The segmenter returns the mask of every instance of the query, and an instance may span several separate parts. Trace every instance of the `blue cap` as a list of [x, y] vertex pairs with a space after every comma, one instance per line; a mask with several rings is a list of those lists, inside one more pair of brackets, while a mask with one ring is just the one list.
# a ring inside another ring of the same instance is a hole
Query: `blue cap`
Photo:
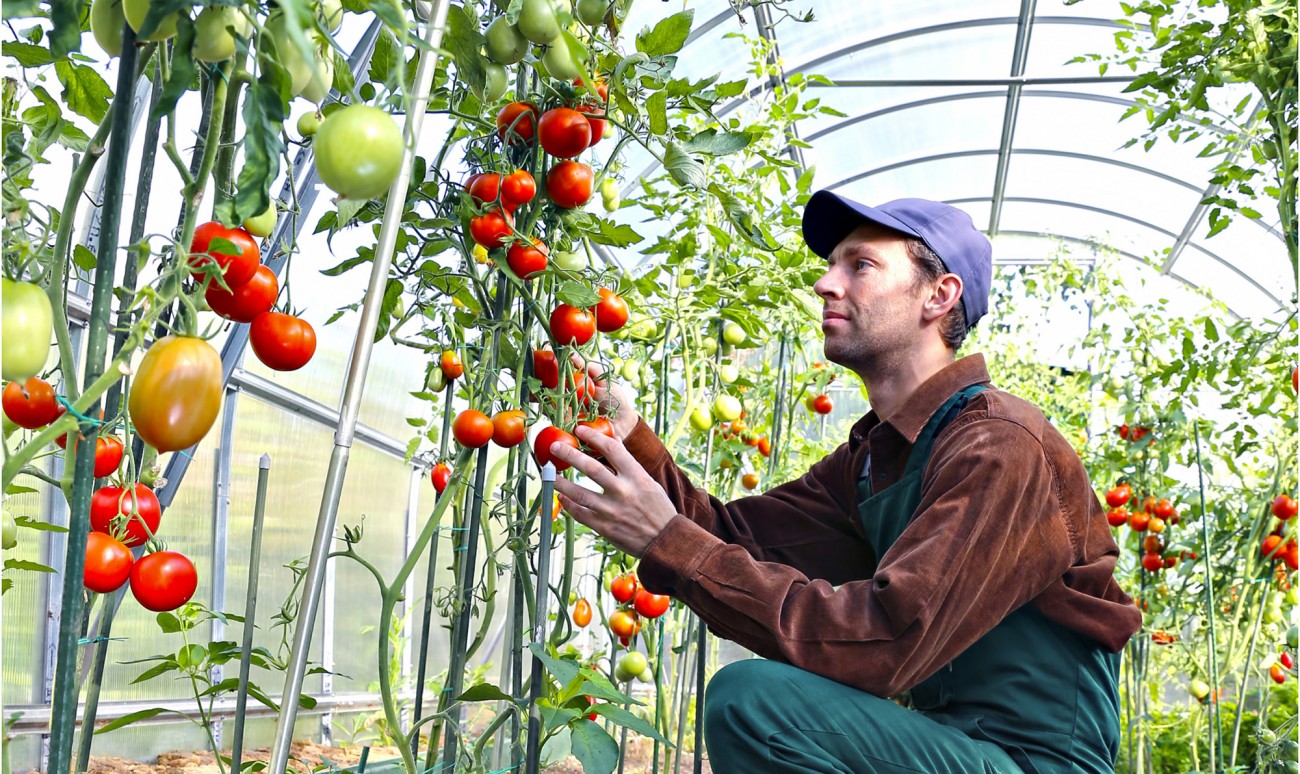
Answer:
[[992, 271], [992, 243], [976, 228], [968, 213], [944, 203], [915, 198], [895, 200], [876, 207], [867, 206], [823, 189], [813, 194], [804, 211], [802, 229], [805, 242], [814, 253], [824, 258], [829, 256], [835, 247], [865, 220], [922, 240], [941, 260], [948, 271], [960, 277], [963, 283], [962, 297], [968, 329], [987, 313]]

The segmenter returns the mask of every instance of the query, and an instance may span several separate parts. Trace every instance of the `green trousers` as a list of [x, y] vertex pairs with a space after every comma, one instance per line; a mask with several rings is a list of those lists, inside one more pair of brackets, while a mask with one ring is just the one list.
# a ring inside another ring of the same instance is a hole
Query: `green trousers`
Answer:
[[936, 774], [1021, 773], [1021, 769], [995, 744], [970, 738], [961, 732], [892, 702], [780, 662], [757, 659], [735, 662], [721, 669], [708, 684], [705, 705], [704, 733], [711, 769], [719, 774], [842, 773]]

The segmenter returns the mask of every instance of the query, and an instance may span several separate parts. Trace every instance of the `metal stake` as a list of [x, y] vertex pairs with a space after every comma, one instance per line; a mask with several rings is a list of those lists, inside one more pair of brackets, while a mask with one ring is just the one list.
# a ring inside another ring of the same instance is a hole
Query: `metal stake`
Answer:
[[[256, 611], [262, 532], [271, 459], [267, 453], [260, 458], [250, 552], [244, 621], [235, 725], [233, 736], [231, 774], [239, 774], [241, 765], [245, 718]], [[293, 699], [296, 705], [296, 695]]]
[[[533, 642], [540, 644], [545, 643], [549, 584], [551, 528], [550, 511], [556, 474], [554, 464], [549, 462], [541, 470], [542, 487], [539, 497], [539, 521], [540, 527], [536, 600], [536, 611], [533, 623]], [[544, 667], [538, 657], [533, 657], [530, 679], [528, 733], [526, 767], [526, 774], [538, 774], [540, 762], [541, 720], [537, 702], [542, 696], [546, 679]]]

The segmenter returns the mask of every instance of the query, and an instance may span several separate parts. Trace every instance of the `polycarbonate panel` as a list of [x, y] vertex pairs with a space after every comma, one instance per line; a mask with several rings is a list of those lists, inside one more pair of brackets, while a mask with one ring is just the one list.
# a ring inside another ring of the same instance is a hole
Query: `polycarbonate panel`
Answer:
[[[824, 75], [832, 79], [902, 80], [1006, 78], [1010, 72], [1016, 28], [1014, 19], [1009, 23], [951, 29], [901, 39], [859, 50], [812, 67], [808, 72]], [[791, 70], [804, 72], [804, 63]]]
[[[1115, 51], [1114, 34], [1120, 29], [1109, 24], [1108, 20], [1091, 15], [1079, 20], [1092, 23], [1054, 23], [1051, 18], [1037, 17], [1033, 26], [1025, 71], [1025, 75], [1032, 78], [1083, 77], [1099, 75], [1098, 62], [1068, 63], [1072, 58], [1092, 54], [1107, 55]], [[1106, 74], [1111, 76], [1131, 74], [1126, 67], [1111, 67]]]
[[[1005, 98], [987, 98], [924, 107], [909, 111], [887, 115], [855, 125], [849, 130], [826, 135], [804, 152], [807, 163], [818, 167], [813, 186], [818, 188], [833, 184], [859, 172], [923, 156], [975, 149], [997, 148]], [[992, 191], [991, 178], [987, 191]]]
[[[1213, 237], [1208, 236], [1210, 228], [1208, 217], [1201, 222], [1195, 232], [1193, 242], [1219, 255], [1263, 287], [1267, 292], [1284, 301], [1295, 294], [1295, 273], [1291, 266], [1283, 240], [1266, 231], [1258, 222], [1238, 215], [1227, 228]], [[1252, 205], [1263, 209], [1264, 220], [1277, 222], [1276, 206], [1267, 201], [1255, 201]], [[1179, 271], [1180, 256], [1174, 268]]]
[[1214, 297], [1244, 317], [1261, 318], [1276, 313], [1280, 304], [1240, 275], [1231, 271], [1199, 250], [1189, 248], [1184, 251], [1172, 268], [1171, 272], [1206, 290]]
[[918, 101], [967, 94], [988, 97], [1006, 96], [1006, 89], [997, 87], [973, 89], [966, 86], [934, 87], [912, 90], [908, 89], [841, 86], [828, 87], [813, 86], [805, 93], [809, 97], [820, 98], [825, 106], [834, 108], [849, 116], [817, 115], [799, 122], [799, 129], [804, 139], [813, 142], [819, 139], [818, 133], [836, 131], [836, 127], [844, 126], [846, 131], [857, 124], [851, 122], [873, 112], [895, 109], [908, 110], [916, 108], [906, 106]]
[[[693, 7], [695, 13], [692, 31], [699, 36], [692, 40], [677, 54], [678, 58], [672, 77], [697, 80], [720, 73], [720, 81], [742, 80], [749, 77], [750, 51], [748, 43], [733, 33], [742, 33], [748, 36], [757, 36], [751, 12], [745, 12], [743, 16], [746, 23], [743, 28], [735, 14], [727, 10], [723, 21], [710, 29], [701, 33], [700, 29], [717, 14], [706, 11], [722, 4], [712, 2]], [[649, 4], [635, 4], [632, 12], [645, 7]], [[661, 9], [653, 9], [665, 16]]]
[[[912, 164], [869, 176], [836, 189], [840, 193], [856, 200], [876, 204], [900, 198], [927, 198], [937, 200], [986, 196], [991, 194], [990, 182], [995, 172], [997, 156], [991, 153], [986, 155], [957, 157]], [[976, 222], [983, 229], [987, 220]]]
[[[43, 702], [43, 686], [40, 680], [43, 642], [47, 617], [45, 587], [52, 579], [57, 593], [60, 577], [39, 572], [10, 569], [4, 573], [5, 580], [13, 580], [13, 587], [4, 594], [2, 632], [3, 701], [6, 706]], [[40, 522], [49, 522], [47, 503], [51, 486], [28, 476], [19, 476], [14, 483], [38, 491], [8, 496], [4, 502], [5, 512], [16, 518], [25, 517]], [[53, 533], [29, 529], [19, 529], [17, 546], [4, 551], [4, 559], [45, 563], [47, 541]], [[19, 438], [31, 436], [29, 431], [20, 431], [9, 441], [15, 449]], [[43, 470], [50, 471], [47, 464], [37, 463]]]
[[1004, 195], [1013, 197], [1061, 199], [1125, 213], [1175, 233], [1181, 229], [1188, 215], [1201, 199], [1200, 191], [1187, 188], [1140, 171], [1073, 158], [1035, 154], [1029, 155], [1012, 153]]
[[1007, 200], [1003, 205], [1000, 227], [1007, 230], [1052, 233], [1108, 244], [1143, 258], [1151, 258], [1172, 245], [1173, 238], [1121, 218], [1062, 205], [1022, 202]]

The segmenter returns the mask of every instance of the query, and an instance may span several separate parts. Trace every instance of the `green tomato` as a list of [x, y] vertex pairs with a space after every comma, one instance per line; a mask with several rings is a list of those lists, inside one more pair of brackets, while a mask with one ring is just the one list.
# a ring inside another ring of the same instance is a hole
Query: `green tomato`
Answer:
[[100, 47], [111, 56], [119, 56], [122, 51], [124, 14], [121, 0], [93, 0], [90, 15], [90, 25], [93, 36]]
[[1300, 646], [1300, 627], [1293, 625], [1286, 631], [1286, 641], [1289, 648], [1294, 649]]
[[317, 105], [321, 104], [326, 98], [332, 86], [334, 77], [334, 59], [332, 50], [326, 48], [319, 51], [314, 64], [313, 76], [302, 91], [300, 96]]
[[701, 349], [706, 356], [711, 357], [715, 355], [718, 351], [718, 342], [712, 336], [705, 338], [702, 342]]
[[614, 677], [616, 682], [624, 683], [633, 679], [636, 675], [626, 672], [623, 668], [621, 662], [615, 666]]
[[515, 64], [523, 60], [529, 48], [529, 42], [519, 31], [516, 27], [508, 22], [505, 16], [499, 16], [488, 27], [486, 33], [486, 46], [488, 57], [498, 64], [505, 65]]
[[733, 365], [727, 364], [720, 367], [719, 372], [719, 377], [722, 382], [728, 384], [734, 383], [739, 378], [739, 370]]
[[621, 373], [624, 379], [630, 382], [635, 382], [641, 374], [641, 366], [639, 362], [635, 360], [629, 360], [623, 364]]
[[690, 423], [693, 428], [699, 431], [705, 431], [713, 426], [714, 419], [712, 414], [707, 407], [700, 406], [695, 408], [690, 417]]
[[337, 33], [342, 26], [344, 17], [344, 9], [340, 0], [319, 0], [314, 5], [315, 16], [322, 26], [332, 34]]
[[620, 659], [617, 666], [626, 674], [633, 678], [648, 669], [648, 661], [646, 657], [643, 653], [636, 651], [631, 651], [624, 654]]
[[602, 204], [605, 211], [611, 213], [617, 210], [621, 205], [621, 198], [616, 191], [612, 196], [608, 196], [602, 195]]
[[677, 288], [681, 290], [685, 290], [690, 288], [693, 285], [695, 277], [693, 273], [687, 272], [676, 275], [675, 281]]
[[333, 190], [345, 198], [363, 200], [380, 196], [388, 190], [400, 172], [404, 143], [401, 130], [391, 116], [379, 109], [365, 105], [353, 104], [331, 114], [321, 127], [314, 141], [317, 166], [322, 181]]
[[600, 188], [600, 192], [603, 197], [615, 197], [619, 195], [619, 191], [617, 181], [611, 177], [606, 177], [603, 181]]
[[651, 665], [647, 664], [646, 668], [641, 673], [637, 675], [637, 680], [643, 683], [649, 684], [654, 682], [654, 671]]
[[508, 78], [505, 67], [492, 61], [485, 61], [485, 86], [481, 89], [472, 89], [476, 96], [484, 103], [497, 102], [505, 93], [508, 86]]
[[269, 237], [276, 224], [278, 217], [276, 200], [270, 199], [267, 209], [258, 215], [245, 220], [241, 225], [247, 231], [251, 234], [258, 237]]
[[[146, 19], [152, 0], [123, 0], [123, 10], [126, 19], [134, 31], [138, 32]], [[168, 16], [162, 20], [151, 35], [143, 39], [152, 42], [159, 42], [173, 37], [176, 33], [176, 26], [181, 14], [180, 10]]]
[[445, 375], [440, 366], [434, 365], [429, 372], [426, 381], [426, 386], [427, 390], [435, 394], [441, 392], [445, 387], [447, 383]]
[[1300, 603], [1300, 593], [1295, 586], [1285, 591], [1284, 600], [1287, 605], [1293, 607]]
[[0, 537], [0, 546], [7, 550], [16, 546], [18, 541], [17, 535], [18, 527], [13, 516], [6, 511], [3, 515], [3, 520], [2, 537]]
[[587, 268], [588, 264], [587, 258], [584, 252], [580, 251], [558, 251], [551, 255], [551, 260], [558, 268], [568, 271], [580, 271]]
[[562, 81], [571, 81], [584, 75], [584, 71], [580, 64], [580, 59], [576, 58], [570, 45], [568, 36], [563, 36], [549, 45], [542, 57], [542, 61], [551, 77]]
[[732, 421], [739, 418], [742, 410], [742, 403], [735, 397], [730, 395], [722, 394], [715, 397], [712, 408], [713, 414], [723, 421]]
[[1282, 622], [1285, 617], [1280, 605], [1273, 604], [1266, 607], [1264, 611], [1263, 619], [1265, 623], [1272, 624], [1278, 624]]
[[605, 0], [578, 0], [576, 7], [577, 17], [584, 23], [588, 25], [597, 25], [603, 22], [609, 3]]
[[562, 30], [556, 17], [556, 10], [551, 0], [523, 0], [517, 22], [518, 31], [528, 40], [539, 45], [549, 44], [557, 40], [561, 35]]
[[53, 313], [49, 297], [42, 288], [30, 282], [19, 282], [4, 278], [0, 283], [0, 304], [3, 322], [0, 358], [2, 362], [2, 376], [5, 381], [23, 381], [43, 370], [50, 353], [50, 344], [53, 333]]
[[1188, 689], [1190, 694], [1199, 701], [1208, 696], [1210, 692], [1210, 686], [1202, 680], [1197, 679], [1190, 682]]
[[301, 96], [319, 104], [328, 92], [333, 80], [333, 54], [328, 41], [312, 30], [304, 32], [315, 53], [310, 60], [305, 58], [300, 48], [294, 43], [287, 27], [287, 18], [281, 13], [273, 13], [265, 25], [273, 46], [276, 58], [289, 74], [291, 83], [291, 93], [295, 96]]
[[310, 111], [300, 116], [297, 122], [296, 127], [298, 132], [301, 137], [309, 137], [315, 134], [318, 130], [321, 124], [321, 117], [318, 111]]
[[252, 25], [244, 13], [238, 8], [227, 6], [210, 6], [201, 11], [195, 21], [195, 35], [193, 55], [196, 60], [210, 63], [221, 62], [234, 56], [236, 49], [235, 35], [247, 41], [252, 31]]
[[654, 338], [658, 332], [658, 327], [655, 320], [647, 317], [642, 317], [626, 327], [630, 338], [640, 340], [649, 340]]
[[1275, 743], [1277, 740], [1277, 736], [1275, 732], [1265, 726], [1260, 725], [1257, 730], [1257, 736], [1261, 743], [1267, 745]]
[[722, 333], [723, 339], [727, 344], [734, 346], [738, 346], [746, 341], [747, 335], [743, 328], [734, 322], [729, 321], [723, 325]]

